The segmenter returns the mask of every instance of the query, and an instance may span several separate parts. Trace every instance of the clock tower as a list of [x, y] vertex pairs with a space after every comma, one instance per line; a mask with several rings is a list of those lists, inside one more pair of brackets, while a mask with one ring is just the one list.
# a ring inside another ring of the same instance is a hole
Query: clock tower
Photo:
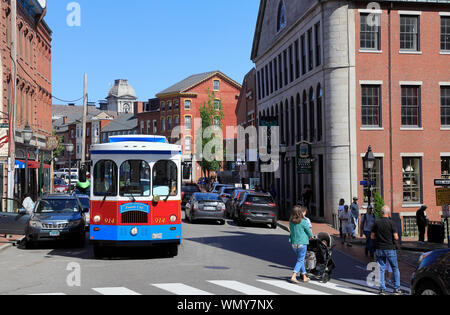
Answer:
[[116, 112], [121, 113], [133, 113], [134, 109], [133, 103], [137, 100], [135, 91], [126, 79], [117, 79], [114, 84], [110, 90], [106, 98], [108, 103], [107, 110]]

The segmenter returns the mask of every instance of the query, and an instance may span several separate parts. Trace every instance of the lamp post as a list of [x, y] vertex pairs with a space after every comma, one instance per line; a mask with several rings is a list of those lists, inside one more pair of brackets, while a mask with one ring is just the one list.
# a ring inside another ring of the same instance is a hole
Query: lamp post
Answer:
[[370, 145], [368, 149], [364, 158], [364, 165], [368, 172], [369, 181], [368, 185], [369, 187], [368, 206], [371, 207], [372, 191], [372, 171], [374, 167], [375, 161], [376, 160], [372, 151], [372, 147]]
[[70, 143], [65, 145], [66, 151], [68, 152], [69, 156], [69, 195], [71, 192], [71, 169], [72, 165], [71, 164], [72, 162], [71, 157], [72, 159], [72, 154], [74, 150], [74, 146], [73, 143]]
[[27, 123], [26, 128], [22, 131], [22, 135], [24, 143], [26, 156], [25, 175], [25, 194], [28, 195], [29, 193], [29, 174], [28, 165], [29, 161], [28, 154], [28, 148], [30, 144], [31, 140], [33, 136], [33, 131]]
[[191, 155], [191, 183], [195, 182], [194, 181], [194, 177], [193, 179], [194, 173], [194, 156], [192, 152]]

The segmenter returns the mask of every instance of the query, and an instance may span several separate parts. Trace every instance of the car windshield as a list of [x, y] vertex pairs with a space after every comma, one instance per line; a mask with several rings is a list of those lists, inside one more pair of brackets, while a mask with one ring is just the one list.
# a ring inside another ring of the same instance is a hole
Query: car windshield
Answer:
[[218, 200], [219, 196], [218, 194], [195, 194], [194, 197], [194, 199], [198, 201], [207, 200]]
[[55, 186], [60, 185], [65, 185], [65, 182], [61, 179], [56, 179], [55, 178], [54, 183]]
[[271, 197], [267, 196], [260, 196], [254, 195], [250, 195], [246, 198], [246, 202], [249, 202], [259, 204], [264, 204], [273, 203], [273, 201]]
[[69, 213], [78, 212], [80, 211], [79, 206], [76, 199], [48, 199], [44, 200], [41, 200], [38, 205], [36, 209], [36, 213], [45, 213], [62, 212]]
[[234, 188], [225, 188], [223, 191], [224, 194], [231, 194], [234, 190]]
[[182, 189], [183, 192], [198, 192], [201, 190], [197, 187], [199, 186], [190, 185], [188, 186], [183, 186]]

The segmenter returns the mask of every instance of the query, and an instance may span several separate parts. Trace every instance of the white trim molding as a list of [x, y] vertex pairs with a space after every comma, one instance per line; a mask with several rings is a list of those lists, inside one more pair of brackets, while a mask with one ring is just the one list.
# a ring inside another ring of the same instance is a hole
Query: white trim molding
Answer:
[[[400, 216], [403, 217], [416, 216], [416, 212], [400, 212]], [[415, 207], [419, 208], [423, 205], [421, 204], [412, 204], [410, 205], [404, 204], [403, 203], [402, 208], [410, 208]]]
[[440, 153], [440, 156], [443, 157], [450, 157], [450, 152], [444, 152]]
[[401, 86], [412, 85], [421, 86], [423, 85], [423, 81], [399, 81], [399, 85]]
[[378, 14], [382, 14], [382, 10], [380, 9], [358, 9], [358, 12], [361, 13]]
[[398, 13], [400, 15], [420, 15], [423, 13], [420, 11], [411, 11], [399, 10]]
[[[385, 157], [385, 153], [374, 153], [376, 152], [373, 153], [375, 158], [383, 158]], [[366, 157], [364, 156], [368, 153], [361, 153], [360, 156], [362, 157]]]
[[450, 86], [450, 82], [439, 82], [439, 85], [442, 86]]
[[424, 153], [400, 153], [400, 156], [403, 157], [424, 157]]
[[450, 12], [439, 12], [439, 15], [442, 16], [450, 16]]
[[381, 80], [360, 80], [359, 83], [361, 85], [383, 85], [383, 81]]

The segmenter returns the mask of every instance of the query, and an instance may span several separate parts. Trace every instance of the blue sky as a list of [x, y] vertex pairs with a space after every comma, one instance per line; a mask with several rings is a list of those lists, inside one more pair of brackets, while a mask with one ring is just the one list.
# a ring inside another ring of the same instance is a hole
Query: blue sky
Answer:
[[[81, 10], [81, 27], [69, 27], [66, 20], [71, 11], [67, 11], [67, 6], [72, 0], [49, 0], [46, 21], [53, 31], [52, 52], [52, 77], [53, 95], [64, 100], [75, 100], [82, 96], [84, 72], [88, 74], [88, 85], [89, 101], [97, 101], [106, 98], [110, 85], [117, 79], [128, 79], [136, 91], [139, 100], [146, 100], [162, 90], [192, 74], [215, 70], [220, 70], [241, 84], [245, 75], [253, 66], [250, 55], [259, 4], [259, 0], [133, 0], [126, 1], [96, 0], [78, 0]], [[54, 104], [62, 103], [54, 100]]]

